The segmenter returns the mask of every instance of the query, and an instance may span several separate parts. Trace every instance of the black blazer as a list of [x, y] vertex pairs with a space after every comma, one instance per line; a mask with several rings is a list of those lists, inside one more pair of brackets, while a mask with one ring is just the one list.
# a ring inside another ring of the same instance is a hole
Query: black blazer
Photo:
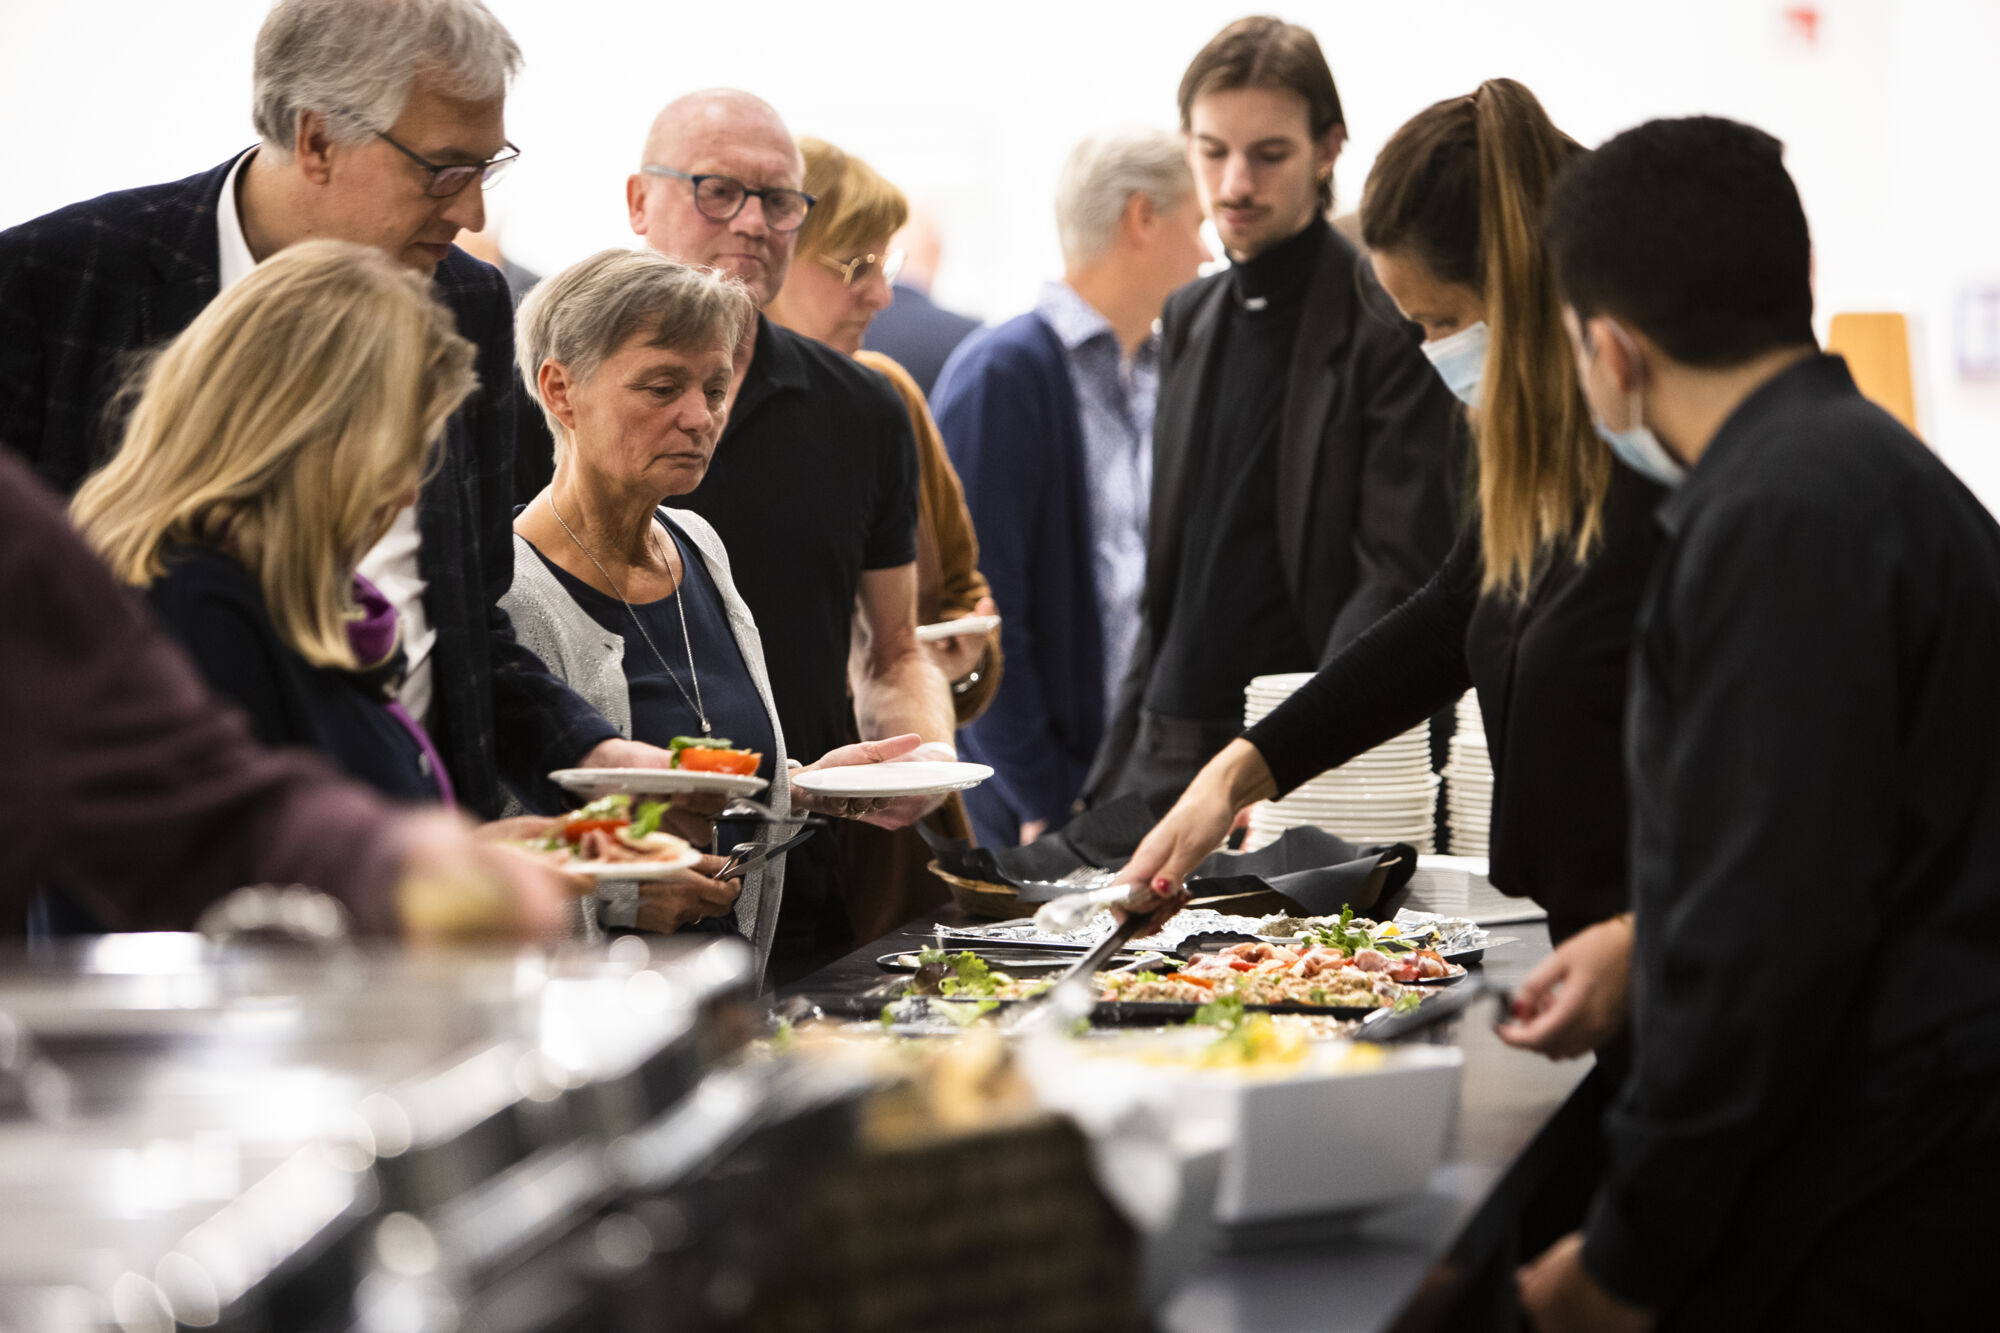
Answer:
[[[515, 641], [506, 614], [496, 605], [512, 578], [512, 469], [518, 395], [513, 365], [512, 303], [498, 271], [456, 249], [436, 269], [437, 295], [454, 311], [459, 331], [477, 345], [480, 388], [450, 421], [440, 464], [421, 492], [418, 512], [426, 614], [436, 630], [432, 733], [465, 807], [495, 817], [503, 804], [501, 776], [519, 782], [570, 764], [615, 730]], [[0, 443], [20, 452], [49, 483], [68, 494], [115, 449], [122, 426], [106, 412], [137, 355], [175, 337], [219, 291], [216, 207], [233, 160], [182, 181], [107, 194], [0, 232]]]
[[[1304, 641], [1317, 647], [1321, 663], [1421, 587], [1447, 555], [1455, 536], [1463, 417], [1420, 348], [1421, 338], [1400, 319], [1351, 244], [1329, 229], [1308, 292], [1292, 354], [1281, 421], [1275, 522], [1288, 590]], [[1215, 367], [1232, 288], [1227, 271], [1198, 280], [1170, 296], [1163, 313], [1160, 392], [1154, 425], [1154, 473], [1141, 634], [1087, 789], [1093, 794], [1122, 768], [1133, 741], [1158, 635], [1175, 607], [1183, 533], [1205, 517], [1195, 497], [1194, 433]]]

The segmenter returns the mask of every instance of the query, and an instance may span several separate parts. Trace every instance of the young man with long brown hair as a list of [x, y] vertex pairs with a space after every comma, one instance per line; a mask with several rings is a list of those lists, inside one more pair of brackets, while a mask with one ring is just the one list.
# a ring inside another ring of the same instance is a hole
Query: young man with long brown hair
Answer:
[[1356, 250], [1327, 223], [1333, 165], [1345, 140], [1344, 113], [1327, 63], [1310, 31], [1267, 17], [1230, 24], [1197, 55], [1179, 86], [1182, 128], [1199, 193], [1233, 266], [1177, 292], [1164, 307], [1142, 630], [1085, 792], [1093, 804], [1136, 792], [1158, 813], [1170, 806], [1205, 762], [1238, 734], [1245, 685], [1257, 675], [1312, 670], [1423, 584], [1446, 555], [1454, 535], [1455, 406], [1405, 323], [1371, 312], [1363, 292], [1371, 286]]

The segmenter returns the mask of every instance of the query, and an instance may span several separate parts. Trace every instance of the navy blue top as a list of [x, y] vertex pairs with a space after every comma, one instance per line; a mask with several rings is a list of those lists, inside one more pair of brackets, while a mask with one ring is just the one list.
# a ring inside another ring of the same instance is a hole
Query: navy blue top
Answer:
[[701, 557], [683, 532], [663, 512], [660, 516], [681, 555], [686, 606], [686, 636], [676, 595], [628, 608], [615, 597], [604, 594], [536, 552], [573, 600], [600, 626], [625, 640], [623, 665], [629, 691], [633, 739], [665, 748], [675, 735], [701, 736], [700, 719], [688, 698], [696, 693], [686, 654], [691, 641], [701, 701], [717, 737], [762, 755], [757, 775], [771, 780], [777, 744], [769, 715], [737, 645], [720, 594]]
[[212, 690], [245, 710], [256, 736], [268, 745], [303, 747], [320, 751], [350, 775], [390, 797], [412, 801], [436, 801], [440, 794], [418, 742], [384, 707], [392, 673], [385, 671], [359, 673], [311, 665], [279, 636], [255, 576], [239, 562], [212, 548], [184, 545], [166, 552], [167, 574], [146, 589], [146, 600], [157, 619], [190, 653]]
[[1103, 737], [1107, 706], [1081, 421], [1062, 342], [1041, 315], [1032, 312], [970, 336], [950, 358], [933, 399], [934, 413], [963, 489], [980, 545], [980, 567], [1005, 613], [1000, 634], [1007, 667], [988, 711], [959, 734], [964, 757], [993, 765], [995, 778], [966, 796], [982, 845], [1004, 845], [1017, 822], [1044, 820], [1056, 828], [1067, 822]]

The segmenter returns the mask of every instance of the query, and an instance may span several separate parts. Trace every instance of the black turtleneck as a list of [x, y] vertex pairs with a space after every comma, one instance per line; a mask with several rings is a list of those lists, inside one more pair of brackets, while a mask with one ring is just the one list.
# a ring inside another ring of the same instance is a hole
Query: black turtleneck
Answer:
[[1215, 721], [1242, 716], [1244, 687], [1255, 675], [1312, 670], [1318, 665], [1316, 649], [1305, 641], [1287, 591], [1277, 542], [1276, 503], [1278, 443], [1290, 361], [1304, 299], [1329, 229], [1318, 215], [1300, 233], [1230, 270], [1231, 302], [1196, 413], [1189, 475], [1196, 483], [1171, 617], [1160, 631], [1159, 648], [1144, 700], [1146, 709], [1169, 717]]

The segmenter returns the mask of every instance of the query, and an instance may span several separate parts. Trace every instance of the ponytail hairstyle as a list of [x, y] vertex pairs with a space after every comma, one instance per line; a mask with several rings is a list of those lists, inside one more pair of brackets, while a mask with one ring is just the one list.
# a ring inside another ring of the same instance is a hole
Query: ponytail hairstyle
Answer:
[[1371, 251], [1393, 252], [1419, 262], [1437, 281], [1470, 287], [1483, 294], [1490, 337], [1475, 420], [1485, 589], [1524, 599], [1540, 552], [1561, 544], [1578, 560], [1587, 558], [1601, 537], [1603, 503], [1613, 462], [1595, 432], [1562, 321], [1560, 300], [1539, 229], [1559, 171], [1585, 150], [1553, 125], [1532, 92], [1516, 81], [1496, 78], [1481, 84], [1474, 94], [1436, 103], [1399, 128], [1370, 169], [1361, 209], [1363, 241]]

